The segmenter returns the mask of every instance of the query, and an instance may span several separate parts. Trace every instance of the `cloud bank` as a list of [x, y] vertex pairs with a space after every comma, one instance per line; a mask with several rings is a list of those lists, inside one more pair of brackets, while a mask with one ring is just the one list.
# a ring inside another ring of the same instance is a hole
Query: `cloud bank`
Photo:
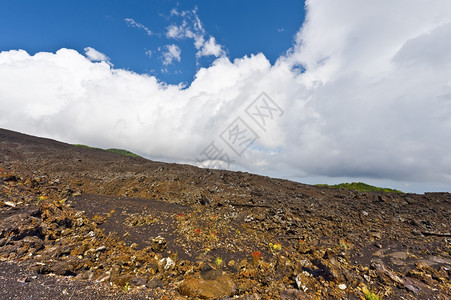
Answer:
[[[40, 52], [32, 56], [22, 50], [0, 52], [0, 127], [92, 146], [123, 148], [154, 158], [199, 164], [196, 160], [212, 141], [231, 156], [231, 168], [272, 175], [296, 178], [306, 178], [314, 176], [380, 179], [406, 183], [435, 182], [451, 192], [451, 59], [451, 1], [398, 1], [391, 3], [376, 1], [347, 1], [306, 1], [306, 21], [295, 38], [293, 47], [272, 66], [262, 53], [230, 61], [217, 47], [214, 39], [203, 39], [198, 49], [202, 53], [219, 57], [207, 68], [201, 68], [189, 87], [165, 84], [155, 77], [113, 68], [105, 55], [90, 47], [84, 55], [70, 49], [61, 49], [55, 53]], [[220, 136], [239, 116], [259, 137], [239, 156], [233, 153]], [[283, 111], [283, 115], [268, 120], [268, 125], [263, 131], [246, 113], [246, 108], [264, 91]], [[188, 33], [182, 28], [168, 28], [167, 35], [175, 39]], [[176, 51], [172, 51], [171, 59], [177, 59]]]

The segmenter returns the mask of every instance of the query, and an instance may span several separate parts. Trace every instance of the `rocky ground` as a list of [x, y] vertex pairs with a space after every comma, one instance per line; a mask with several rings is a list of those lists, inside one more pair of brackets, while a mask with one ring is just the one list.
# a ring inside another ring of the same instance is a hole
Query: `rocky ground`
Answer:
[[83, 148], [0, 129], [0, 292], [3, 299], [104, 299], [197, 299], [438, 299], [451, 299], [450, 268], [450, 221], [451, 193], [404, 194], [370, 193], [329, 189], [239, 172], [201, 169], [192, 166], [161, 163], [95, 149]]

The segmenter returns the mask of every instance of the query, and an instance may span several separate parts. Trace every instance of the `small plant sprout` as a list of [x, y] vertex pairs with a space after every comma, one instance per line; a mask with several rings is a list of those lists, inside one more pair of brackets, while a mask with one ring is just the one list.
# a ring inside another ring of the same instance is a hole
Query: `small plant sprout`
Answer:
[[344, 250], [347, 250], [349, 248], [349, 244], [344, 240], [340, 240], [340, 241], [339, 243], [342, 248], [344, 248]]
[[38, 197], [38, 199], [37, 204], [38, 204], [42, 201], [48, 198], [47, 196], [42, 195]]
[[212, 215], [214, 216], [211, 216], [210, 220], [214, 222], [217, 221], [217, 215]]
[[382, 297], [378, 294], [372, 291], [366, 290], [364, 293], [365, 300], [382, 300]]
[[126, 282], [125, 286], [124, 287], [124, 291], [129, 291], [130, 290], [130, 286], [129, 282]]
[[219, 257], [218, 256], [215, 260], [215, 263], [217, 267], [220, 267], [222, 265], [223, 261], [223, 259]]
[[274, 243], [269, 243], [270, 250], [273, 251], [281, 251], [282, 247], [283, 246], [279, 243], [273, 244]]

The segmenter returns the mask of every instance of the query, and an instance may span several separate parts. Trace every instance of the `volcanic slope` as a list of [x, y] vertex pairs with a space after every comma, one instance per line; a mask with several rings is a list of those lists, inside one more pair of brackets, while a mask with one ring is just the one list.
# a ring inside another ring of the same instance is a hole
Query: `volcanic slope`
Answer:
[[80, 147], [0, 129], [0, 292], [4, 299], [46, 298], [95, 299], [216, 299], [378, 299], [447, 299], [451, 298], [450, 271], [450, 213], [451, 193], [408, 194], [348, 191], [315, 186], [239, 172], [203, 169], [187, 165], [161, 163], [102, 150]]

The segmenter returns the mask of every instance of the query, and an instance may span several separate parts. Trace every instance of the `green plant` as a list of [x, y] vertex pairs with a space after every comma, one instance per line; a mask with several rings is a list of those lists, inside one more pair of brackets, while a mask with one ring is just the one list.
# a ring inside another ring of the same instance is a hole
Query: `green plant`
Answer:
[[37, 205], [38, 203], [38, 206], [40, 202], [44, 200], [48, 199], [48, 197], [44, 195], [42, 195], [38, 197]]
[[340, 247], [344, 248], [346, 251], [349, 247], [348, 243], [344, 240], [340, 240], [339, 243]]
[[362, 289], [363, 295], [364, 293], [365, 300], [382, 300], [382, 296], [379, 294], [373, 291], [370, 291], [366, 286]]
[[380, 300], [382, 299], [379, 295], [369, 291], [369, 292], [364, 294], [366, 300]]
[[124, 291], [126, 291], [130, 290], [130, 286], [129, 282], [126, 282], [125, 286], [124, 287]]
[[114, 153], [119, 154], [130, 157], [141, 157], [127, 150], [121, 149], [110, 148], [112, 149], [107, 149], [106, 151]]
[[215, 260], [215, 265], [216, 263], [217, 267], [220, 267], [222, 265], [223, 261], [223, 259], [219, 257], [218, 256]]
[[380, 192], [399, 193], [403, 193], [402, 191], [394, 189], [388, 188], [382, 188], [366, 184], [367, 183], [357, 182], [353, 182], [351, 183], [342, 183], [334, 185], [322, 184], [316, 184], [316, 186], [321, 187], [325, 187], [338, 189], [342, 189], [360, 191]]
[[87, 145], [81, 144], [75, 144], [72, 146], [83, 148], [99, 150], [106, 151], [130, 157], [141, 157], [127, 150], [121, 149], [112, 148], [108, 149], [104, 149], [93, 147]]
[[279, 243], [273, 244], [274, 243], [269, 243], [270, 250], [273, 251], [281, 251], [282, 247], [283, 246]]

